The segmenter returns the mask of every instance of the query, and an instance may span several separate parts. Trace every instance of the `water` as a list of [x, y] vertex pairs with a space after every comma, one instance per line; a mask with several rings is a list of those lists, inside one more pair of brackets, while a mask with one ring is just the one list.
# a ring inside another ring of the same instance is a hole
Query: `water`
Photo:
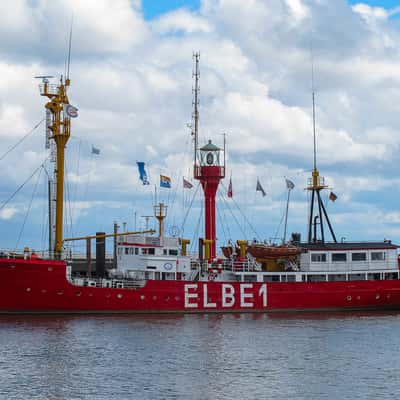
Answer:
[[250, 315], [99, 316], [0, 316], [0, 399], [256, 399], [398, 399], [400, 395], [400, 313], [352, 313], [354, 314]]

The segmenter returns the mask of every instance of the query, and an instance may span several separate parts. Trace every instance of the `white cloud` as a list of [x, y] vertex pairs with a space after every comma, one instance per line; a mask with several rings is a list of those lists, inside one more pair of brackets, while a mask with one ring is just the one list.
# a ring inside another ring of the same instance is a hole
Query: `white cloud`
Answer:
[[214, 29], [207, 20], [206, 18], [199, 17], [188, 11], [184, 9], [180, 9], [173, 12], [171, 12], [162, 16], [154, 23], [153, 27], [155, 31], [162, 33], [176, 33], [180, 32], [191, 33], [200, 32], [205, 33], [209, 33]]
[[[313, 43], [317, 111], [318, 155], [321, 172], [340, 194], [336, 209], [345, 206], [360, 208], [355, 200], [359, 195], [381, 190], [395, 197], [399, 195], [396, 173], [399, 161], [400, 125], [399, 31], [389, 19], [398, 9], [374, 8], [361, 3], [351, 8], [345, 1], [323, 2], [316, 0], [203, 0], [199, 12], [180, 8], [149, 22], [144, 20], [139, 1], [18, 0], [11, 9], [0, 2], [0, 32], [4, 39], [0, 45], [0, 132], [1, 148], [5, 151], [32, 128], [43, 116], [44, 97], [40, 99], [33, 76], [44, 73], [63, 73], [70, 18], [74, 12], [70, 100], [80, 109], [80, 117], [72, 122], [73, 139], [69, 141], [67, 161], [72, 200], [80, 218], [101, 222], [94, 210], [105, 207], [109, 216], [132, 214], [131, 203], [148, 215], [152, 194], [137, 181], [136, 160], [146, 161], [152, 181], [157, 182], [159, 172], [169, 175], [179, 184], [181, 175], [189, 176], [192, 154], [190, 133], [186, 126], [191, 117], [192, 89], [192, 52], [200, 50], [200, 143], [211, 137], [218, 144], [222, 144], [222, 133], [228, 133], [228, 169], [232, 170], [237, 200], [253, 217], [259, 231], [274, 230], [273, 223], [279, 223], [285, 191], [284, 176], [292, 177], [296, 184], [292, 212], [293, 229], [304, 230], [306, 218], [306, 194], [300, 189], [305, 185], [312, 163], [312, 130], [310, 41]], [[44, 160], [44, 131], [42, 127], [0, 164], [0, 181], [5, 199]], [[269, 193], [265, 200], [255, 197], [254, 183], [258, 175]], [[346, 222], [349, 215], [341, 208], [335, 218], [342, 228], [355, 232], [355, 228]], [[376, 204], [376, 211], [392, 215], [394, 205], [388, 202]], [[91, 157], [90, 150], [92, 144], [101, 150], [100, 157]], [[19, 217], [18, 212], [8, 212], [10, 222]], [[28, 200], [32, 190], [30, 186], [22, 195]], [[367, 215], [371, 210], [363, 209], [360, 215]], [[381, 224], [388, 224], [388, 218], [381, 218]]]
[[7, 220], [11, 219], [12, 217], [18, 213], [18, 209], [15, 207], [6, 207], [1, 210], [0, 211], [0, 219]]

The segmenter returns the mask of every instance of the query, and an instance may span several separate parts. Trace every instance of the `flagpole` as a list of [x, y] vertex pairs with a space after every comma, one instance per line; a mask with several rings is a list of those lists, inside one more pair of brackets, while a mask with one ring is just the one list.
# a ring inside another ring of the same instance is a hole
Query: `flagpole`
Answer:
[[291, 190], [292, 189], [288, 188], [288, 192], [286, 208], [285, 219], [284, 230], [283, 243], [281, 244], [285, 244], [286, 242], [287, 223], [288, 216], [289, 204], [290, 198], [290, 194]]

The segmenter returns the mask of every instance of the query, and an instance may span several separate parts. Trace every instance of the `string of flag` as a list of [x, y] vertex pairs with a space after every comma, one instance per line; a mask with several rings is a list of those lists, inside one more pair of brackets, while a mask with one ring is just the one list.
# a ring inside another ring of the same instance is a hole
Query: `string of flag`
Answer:
[[[150, 183], [145, 167], [145, 162], [138, 161], [137, 164], [139, 174], [139, 178], [142, 182], [143, 185], [149, 185]], [[170, 177], [165, 175], [160, 174], [160, 178], [159, 187], [169, 189], [172, 187], [172, 181]], [[260, 192], [264, 198], [267, 194], [258, 177], [257, 179], [256, 186], [256, 192]], [[233, 198], [233, 188], [232, 177], [231, 175], [229, 182], [227, 193], [227, 198]], [[193, 184], [188, 180], [183, 177], [182, 181], [182, 185], [183, 189], [193, 189]], [[285, 178], [286, 186], [289, 191], [295, 189], [295, 184], [289, 179]], [[338, 197], [336, 194], [331, 191], [328, 197], [330, 201], [335, 202]], [[92, 146], [92, 154], [100, 154], [100, 150]]]

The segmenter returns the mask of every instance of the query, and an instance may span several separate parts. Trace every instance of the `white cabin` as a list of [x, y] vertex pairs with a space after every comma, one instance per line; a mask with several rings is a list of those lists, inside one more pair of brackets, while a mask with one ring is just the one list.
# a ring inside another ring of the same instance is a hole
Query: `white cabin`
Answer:
[[189, 256], [183, 256], [180, 249], [179, 238], [159, 237], [130, 235], [128, 236], [119, 236], [117, 244], [117, 272], [123, 274], [128, 277], [136, 278], [164, 280], [178, 279], [179, 280], [185, 280], [189, 279], [191, 271], [191, 260]]

